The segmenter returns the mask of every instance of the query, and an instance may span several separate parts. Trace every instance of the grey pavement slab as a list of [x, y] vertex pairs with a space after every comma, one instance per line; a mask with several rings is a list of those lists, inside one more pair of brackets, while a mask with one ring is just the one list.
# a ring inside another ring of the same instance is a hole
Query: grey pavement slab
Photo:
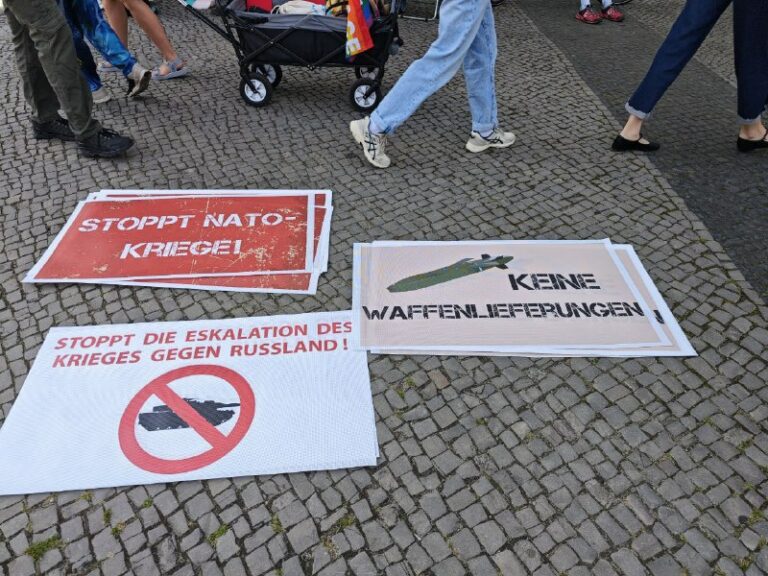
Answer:
[[[3, 265], [0, 269], [0, 426], [7, 415], [50, 326], [215, 318], [345, 309], [351, 305], [351, 243], [379, 239], [602, 238], [633, 244], [700, 356], [688, 359], [538, 359], [369, 356], [381, 456], [377, 468], [170, 484], [0, 498], [0, 575], [48, 574], [358, 574], [574, 574], [762, 574], [766, 568], [768, 529], [768, 309], [747, 281], [737, 253], [724, 250], [671, 173], [644, 157], [612, 158], [605, 148], [618, 126], [614, 105], [593, 89], [595, 81], [561, 45], [577, 24], [569, 12], [551, 12], [556, 31], [530, 20], [532, 2], [509, 2], [497, 12], [499, 37], [498, 90], [502, 123], [516, 132], [520, 142], [508, 150], [473, 156], [462, 149], [470, 127], [463, 79], [459, 76], [435, 96], [391, 140], [392, 170], [370, 170], [348, 136], [347, 123], [356, 116], [345, 99], [353, 78], [349, 71], [288, 70], [269, 108], [245, 108], [237, 93], [237, 71], [231, 47], [171, 2], [161, 2], [162, 17], [171, 37], [195, 71], [188, 79], [153, 85], [145, 98], [131, 102], [118, 97], [96, 110], [106, 125], [135, 135], [138, 147], [127, 159], [114, 162], [79, 160], [72, 145], [33, 142], [11, 54], [7, 27], [0, 17], [0, 156]], [[20, 280], [86, 193], [107, 187], [142, 188], [333, 188], [335, 199], [329, 269], [314, 297], [302, 297], [88, 286], [21, 285]], [[408, 21], [401, 28], [407, 44], [390, 66], [385, 88], [430, 44], [436, 24]], [[658, 38], [663, 2], [634, 0], [630, 15]], [[697, 65], [730, 87], [724, 62], [710, 48]], [[144, 61], [156, 64], [158, 56], [134, 28], [130, 39]], [[116, 96], [123, 87], [119, 77], [105, 77]], [[715, 102], [702, 102], [705, 114], [714, 114]], [[725, 45], [727, 30], [720, 28], [716, 45]], [[748, 170], [744, 186], [760, 185]]]

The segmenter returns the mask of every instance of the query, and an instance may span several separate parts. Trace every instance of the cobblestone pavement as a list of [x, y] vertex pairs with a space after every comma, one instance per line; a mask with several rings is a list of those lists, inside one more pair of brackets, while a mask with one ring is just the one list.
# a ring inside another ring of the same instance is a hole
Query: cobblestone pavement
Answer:
[[[376, 239], [601, 238], [633, 244], [700, 355], [690, 359], [535, 359], [369, 356], [381, 457], [377, 468], [182, 483], [0, 498], [0, 575], [55, 574], [284, 575], [311, 574], [558, 575], [762, 575], [768, 573], [768, 309], [699, 219], [689, 210], [663, 173], [644, 157], [611, 155], [605, 148], [619, 125], [562, 51], [512, 1], [497, 14], [501, 50], [498, 71], [501, 119], [518, 133], [519, 144], [509, 150], [472, 157], [462, 149], [469, 127], [464, 84], [456, 78], [392, 138], [393, 170], [372, 172], [349, 141], [346, 122], [354, 116], [345, 100], [352, 74], [288, 70], [270, 108], [251, 110], [240, 103], [231, 47], [169, 2], [161, 7], [172, 39], [191, 60], [196, 73], [188, 79], [155, 86], [142, 102], [114, 101], [98, 109], [107, 125], [135, 134], [139, 148], [128, 159], [113, 163], [78, 160], [73, 146], [32, 142], [10, 53], [7, 26], [0, 22], [0, 116], [3, 236], [0, 378], [0, 423], [6, 417], [49, 327], [59, 325], [213, 318], [349, 308], [351, 300], [351, 243]], [[21, 285], [20, 280], [86, 193], [105, 187], [330, 187], [336, 191], [329, 270], [314, 298], [86, 286]], [[392, 64], [389, 82], [430, 42], [436, 25], [411, 21], [402, 24], [407, 46]], [[639, 0], [630, 9], [641, 19], [646, 8]], [[139, 52], [149, 61], [157, 58], [142, 42]]]

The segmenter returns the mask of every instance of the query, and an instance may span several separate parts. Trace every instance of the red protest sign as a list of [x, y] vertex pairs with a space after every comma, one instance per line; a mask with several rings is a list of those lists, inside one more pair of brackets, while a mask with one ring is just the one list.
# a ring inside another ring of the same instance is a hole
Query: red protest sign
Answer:
[[[197, 365], [174, 369], [154, 379], [146, 386], [129, 402], [120, 421], [118, 434], [120, 447], [127, 458], [136, 466], [149, 472], [164, 474], [174, 474], [193, 471], [211, 464], [222, 458], [237, 446], [249, 430], [255, 414], [255, 398], [249, 383], [238, 373], [231, 369], [215, 365]], [[152, 396], [159, 398], [172, 413], [173, 417], [193, 430], [210, 445], [210, 449], [194, 456], [178, 459], [171, 459], [155, 456], [142, 447], [137, 438], [137, 425], [139, 421], [141, 409]], [[223, 434], [197, 409], [170, 387], [171, 382], [192, 376], [211, 376], [219, 378], [231, 385], [239, 397], [239, 413], [237, 421], [229, 434]]]
[[106, 280], [158, 278], [170, 278], [182, 276], [226, 276], [283, 272], [307, 272], [312, 268], [314, 225], [314, 195], [180, 197], [107, 200], [92, 201], [81, 204], [52, 245], [28, 276], [27, 281]]
[[[135, 280], [139, 284], [144, 284], [152, 286], [181, 287], [188, 286], [226, 288], [260, 289], [272, 291], [297, 291], [304, 292], [310, 289], [312, 280], [312, 273], [296, 273], [292, 274], [267, 274], [217, 277], [213, 278], [209, 277], [179, 278], [168, 280], [160, 278]], [[326, 208], [319, 206], [315, 206], [315, 230], [313, 242], [313, 251], [316, 261], [314, 265], [318, 265], [317, 258], [322, 238], [322, 224], [326, 215]]]

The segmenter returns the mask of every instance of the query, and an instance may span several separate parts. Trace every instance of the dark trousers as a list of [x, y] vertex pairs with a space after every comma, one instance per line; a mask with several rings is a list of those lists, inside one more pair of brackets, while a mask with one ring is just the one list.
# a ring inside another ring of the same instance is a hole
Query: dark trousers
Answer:
[[24, 95], [32, 111], [34, 120], [43, 123], [57, 118], [59, 108], [63, 109], [76, 136], [81, 140], [90, 136], [100, 130], [100, 124], [91, 117], [92, 99], [86, 82], [80, 73], [80, 65], [76, 55], [70, 30], [63, 15], [59, 10], [54, 0], [5, 0], [7, 18], [11, 31], [17, 65], [23, 84]]
[[738, 91], [738, 113], [742, 123], [751, 123], [758, 119], [768, 107], [768, 0], [734, 0], [734, 42]]
[[732, 0], [688, 0], [664, 41], [655, 55], [652, 65], [641, 83], [626, 105], [627, 112], [643, 119], [647, 118], [662, 96], [694, 55]]

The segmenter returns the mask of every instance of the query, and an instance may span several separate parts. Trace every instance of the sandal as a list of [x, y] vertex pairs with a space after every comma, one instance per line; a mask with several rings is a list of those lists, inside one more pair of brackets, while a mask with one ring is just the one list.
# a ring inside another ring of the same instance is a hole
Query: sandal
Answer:
[[[189, 72], [185, 62], [181, 58], [177, 58], [171, 61], [165, 61], [159, 66], [152, 71], [152, 80], [167, 80], [186, 76]], [[163, 74], [161, 72], [161, 68], [164, 64], [169, 69], [169, 73]]]
[[768, 128], [766, 128], [766, 131], [762, 138], [758, 140], [752, 140], [739, 137], [737, 141], [737, 147], [740, 152], [750, 152], [757, 149], [768, 148]]

